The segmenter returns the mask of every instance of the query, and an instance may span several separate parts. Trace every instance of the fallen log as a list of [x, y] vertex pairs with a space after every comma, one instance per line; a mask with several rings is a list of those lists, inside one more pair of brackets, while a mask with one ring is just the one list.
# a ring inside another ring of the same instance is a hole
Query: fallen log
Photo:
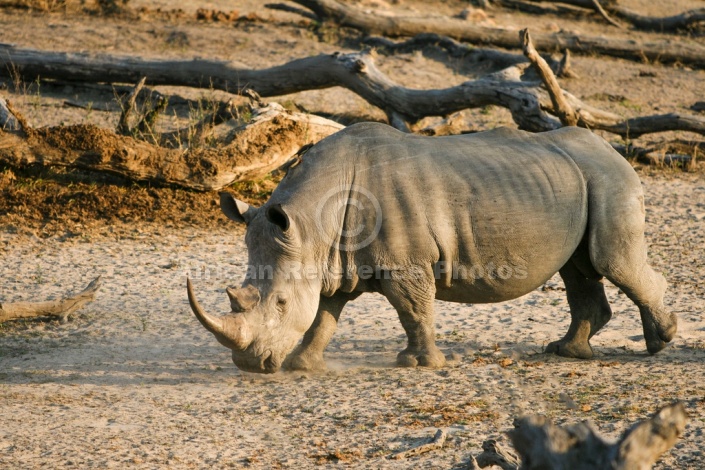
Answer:
[[[697, 8], [666, 17], [655, 17], [643, 15], [628, 8], [622, 6], [615, 0], [523, 0], [526, 2], [560, 4], [570, 5], [596, 11], [608, 21], [614, 24], [614, 20], [609, 17], [608, 13], [617, 17], [627, 22], [637, 29], [646, 31], [667, 32], [676, 32], [682, 30], [688, 30], [705, 21], [705, 8]], [[506, 0], [497, 2], [501, 7]], [[526, 8], [522, 10], [531, 12]]]
[[705, 21], [705, 8], [701, 8], [687, 11], [667, 17], [651, 17], [642, 15], [627, 8], [617, 5], [615, 5], [609, 8], [610, 12], [619, 18], [628, 22], [637, 29], [648, 31], [667, 32], [676, 32], [682, 30], [688, 30]]
[[[150, 85], [206, 87], [240, 94], [251, 88], [263, 97], [275, 96], [308, 90], [342, 86], [354, 92], [370, 103], [380, 108], [394, 121], [395, 117], [401, 128], [407, 127], [402, 122], [415, 122], [426, 116], [443, 116], [462, 109], [496, 105], [509, 109], [519, 127], [533, 132], [557, 128], [560, 124], [542, 111], [534, 85], [520, 82], [520, 72], [512, 73], [512, 80], [506, 80], [507, 73], [491, 75], [444, 90], [415, 90], [403, 87], [391, 80], [376, 67], [372, 53], [328, 54], [298, 59], [279, 66], [257, 70], [248, 69], [233, 63], [198, 59], [181, 61], [171, 60], [147, 60], [133, 57], [47, 52], [0, 45], [0, 65], [11, 63], [21, 71], [23, 78], [32, 81], [37, 77], [97, 82], [136, 82], [146, 75]], [[0, 66], [0, 75], [5, 70]]]
[[77, 294], [65, 297], [60, 300], [37, 302], [28, 302], [0, 303], [0, 324], [9, 320], [42, 317], [57, 317], [65, 320], [72, 313], [80, 309], [85, 305], [94, 300], [95, 294], [100, 286], [100, 276], [98, 276], [82, 291]]
[[263, 108], [256, 108], [251, 122], [233, 127], [224, 138], [223, 147], [196, 146], [185, 149], [163, 147], [91, 125], [73, 125], [34, 129], [26, 128], [24, 134], [17, 132], [0, 132], [0, 162], [16, 169], [34, 165], [71, 167], [116, 174], [134, 181], [148, 181], [164, 184], [172, 184], [199, 191], [218, 190], [237, 181], [256, 179], [280, 166], [306, 144], [313, 143], [343, 128], [342, 125], [317, 116], [289, 112], [275, 103]]
[[[427, 116], [445, 116], [464, 109], [496, 105], [509, 109], [519, 128], [535, 132], [559, 128], [561, 123], [546, 112], [556, 114], [549, 95], [538, 83], [525, 81], [524, 73], [529, 64], [520, 64], [450, 88], [433, 90], [421, 90], [406, 88], [391, 80], [376, 67], [373, 53], [327, 54], [298, 59], [282, 65], [258, 70], [242, 68], [233, 63], [201, 60], [147, 60], [131, 57], [45, 52], [0, 45], [0, 62], [12, 62], [21, 69], [24, 77], [34, 80], [37, 76], [98, 82], [112, 79], [124, 82], [147, 75], [150, 84], [181, 86], [199, 86], [205, 84], [210, 88], [245, 93], [249, 88], [266, 97], [337, 86], [345, 87], [384, 111], [392, 124], [401, 129], [409, 129], [410, 125]], [[683, 130], [705, 134], [705, 117], [673, 114], [639, 117], [626, 119], [590, 106], [563, 90], [565, 98], [579, 116], [579, 125], [593, 129], [600, 129], [626, 137], [634, 138], [643, 134], [673, 130]]]
[[[438, 16], [386, 16], [376, 15], [334, 0], [291, 0], [308, 8], [323, 20], [359, 30], [367, 34], [374, 34], [392, 37], [408, 37], [423, 33], [435, 33], [475, 44], [490, 44], [501, 47], [510, 48], [516, 47], [516, 31], [506, 29], [481, 26], [460, 19]], [[627, 39], [613, 39], [596, 36], [587, 36], [561, 32], [553, 34], [535, 34], [534, 43], [537, 50], [547, 52], [569, 49], [574, 53], [599, 54], [639, 61], [648, 60], [670, 63], [676, 62], [702, 68], [705, 67], [705, 46], [680, 42], [659, 41], [643, 42]]]
[[651, 468], [658, 458], [674, 445], [679, 436], [684, 432], [687, 420], [687, 415], [683, 403], [678, 402], [661, 409], [650, 418], [633, 426], [615, 443], [606, 442], [588, 422], [563, 427], [557, 426], [544, 417], [536, 416], [521, 418], [515, 424], [516, 428], [509, 432], [509, 436], [522, 462], [520, 469], [525, 470], [554, 469], [589, 470], [613, 469], [618, 470]]

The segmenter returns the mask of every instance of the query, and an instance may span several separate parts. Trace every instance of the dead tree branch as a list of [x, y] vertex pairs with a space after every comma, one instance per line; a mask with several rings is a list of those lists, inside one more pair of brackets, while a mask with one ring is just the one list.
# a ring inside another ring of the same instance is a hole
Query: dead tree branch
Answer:
[[705, 22], [705, 8], [701, 8], [687, 11], [679, 14], [667, 17], [651, 17], [642, 15], [622, 6], [615, 5], [609, 9], [614, 15], [629, 23], [638, 29], [647, 31], [668, 32], [676, 32], [680, 30], [687, 30], [701, 23]]
[[642, 15], [618, 4], [617, 0], [604, 0], [600, 2], [597, 0], [524, 0], [528, 2], [534, 2], [569, 5], [595, 11], [613, 24], [614, 20], [607, 15], [611, 14], [627, 22], [637, 29], [647, 31], [670, 32], [672, 33], [681, 30], [687, 30], [696, 26], [701, 23], [705, 22], [705, 8], [699, 8], [690, 10], [674, 15], [666, 17], [653, 17]]
[[39, 302], [27, 302], [5, 303], [0, 304], [0, 323], [9, 320], [24, 318], [49, 317], [58, 317], [64, 320], [72, 313], [80, 309], [86, 304], [94, 300], [95, 294], [100, 286], [100, 276], [98, 276], [81, 292], [72, 296], [67, 296], [60, 300]]
[[[375, 34], [390, 37], [408, 37], [431, 32], [475, 44], [492, 44], [499, 47], [512, 48], [516, 47], [516, 33], [510, 30], [477, 25], [459, 19], [436, 16], [382, 16], [373, 14], [334, 0], [292, 0], [310, 9], [322, 19], [334, 22], [342, 26], [354, 28], [369, 34]], [[598, 54], [623, 58], [639, 61], [647, 60], [656, 60], [666, 63], [678, 62], [696, 67], [705, 67], [705, 47], [697, 44], [677, 43], [665, 41], [641, 42], [625, 39], [612, 39], [596, 36], [581, 36], [562, 32], [553, 34], [534, 34], [534, 43], [537, 50], [551, 52], [557, 50], [569, 49], [575, 53]], [[593, 8], [592, 0], [588, 0], [591, 6]]]
[[565, 126], [576, 126], [578, 123], [578, 116], [566, 100], [554, 74], [547, 62], [538, 54], [532, 43], [528, 29], [522, 29], [519, 34], [524, 53], [537, 71], [548, 92], [552, 102], [554, 110], [561, 122]]
[[599, 0], [592, 0], [593, 5], [595, 10], [609, 23], [614, 26], [619, 28], [623, 28], [625, 26], [613, 19], [612, 19], [602, 6]]
[[[494, 69], [502, 69], [527, 62], [525, 55], [506, 52], [498, 50], [471, 47], [446, 36], [442, 36], [434, 33], [421, 33], [407, 40], [398, 42], [379, 36], [367, 36], [361, 40], [362, 44], [374, 48], [378, 51], [387, 54], [414, 52], [429, 47], [434, 47], [445, 51], [452, 57], [461, 58], [470, 63], [490, 63]], [[555, 60], [547, 54], [542, 56], [559, 77], [565, 67], [561, 65], [565, 59], [565, 55], [561, 61]]]
[[[231, 63], [201, 60], [145, 60], [136, 58], [43, 52], [0, 45], [0, 62], [11, 61], [33, 79], [37, 76], [95, 82], [115, 80], [126, 81], [135, 76], [141, 77], [147, 75], [152, 84], [180, 86], [200, 86], [233, 92], [243, 92], [250, 88], [263, 97], [281, 95], [307, 90], [342, 86], [352, 91], [387, 114], [391, 123], [402, 129], [426, 116], [445, 116], [464, 109], [495, 105], [507, 108], [520, 129], [538, 132], [557, 128], [561, 124], [545, 111], [556, 113], [550, 97], [536, 82], [527, 82], [522, 75], [526, 68], [523, 63], [450, 88], [434, 90], [409, 89], [396, 83], [378, 69], [374, 62], [374, 54], [360, 53], [320, 55], [296, 60], [272, 68], [255, 70], [235, 66]], [[562, 91], [566, 100], [578, 115], [580, 125], [634, 138], [643, 134], [673, 130], [683, 130], [705, 134], [705, 117], [675, 114], [638, 117], [626, 120], [614, 114], [591, 107], [569, 93]]]
[[573, 470], [626, 469], [649, 469], [663, 453], [672, 447], [685, 428], [687, 417], [684, 405], [680, 402], [662, 408], [649, 419], [635, 425], [615, 444], [608, 443], [600, 437], [590, 424], [584, 423], [563, 427], [555, 426], [546, 417], [536, 416], [518, 419], [514, 430], [509, 432], [509, 436], [522, 461], [521, 469], [530, 470], [553, 468], [569, 468]]
[[624, 145], [622, 144], [612, 143], [613, 148], [626, 158], [634, 159], [639, 162], [652, 165], [675, 166], [679, 166], [687, 170], [691, 169], [695, 166], [697, 155], [701, 155], [705, 149], [705, 141], [674, 140], [660, 143], [649, 147], [641, 147], [630, 144]]
[[393, 459], [402, 459], [415, 456], [435, 450], [441, 449], [445, 443], [447, 436], [447, 431], [443, 429], [438, 429], [431, 442], [412, 448], [408, 450], [395, 453], [390, 457]]

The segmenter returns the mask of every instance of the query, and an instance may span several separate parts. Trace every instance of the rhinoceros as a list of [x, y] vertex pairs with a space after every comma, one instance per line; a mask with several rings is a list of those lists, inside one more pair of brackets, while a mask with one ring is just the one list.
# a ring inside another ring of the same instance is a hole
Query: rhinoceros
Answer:
[[364, 292], [382, 293], [396, 310], [409, 342], [396, 358], [399, 366], [443, 367], [446, 359], [435, 343], [433, 299], [471, 304], [507, 301], [531, 292], [559, 272], [564, 282], [572, 321], [564, 337], [547, 345], [546, 351], [569, 357], [590, 358], [593, 354], [589, 341], [612, 317], [601, 279], [605, 277], [617, 286], [639, 307], [647, 349], [653, 354], [664, 348], [677, 332], [677, 318], [663, 306], [666, 279], [647, 264], [644, 199], [641, 183], [633, 168], [605, 141], [586, 129], [570, 128], [535, 134], [505, 128], [461, 136], [430, 137], [406, 134], [380, 123], [355, 124], [319, 142], [294, 161], [268, 201], [258, 209], [221, 192], [220, 207], [227, 217], [245, 225], [249, 267], [241, 288], [227, 288], [232, 312], [221, 317], [209, 314], [200, 306], [188, 281], [188, 299], [197, 318], [221, 343], [231, 349], [235, 366], [246, 371], [271, 373], [283, 366], [300, 371], [325, 368], [323, 353], [332, 336], [343, 307]]

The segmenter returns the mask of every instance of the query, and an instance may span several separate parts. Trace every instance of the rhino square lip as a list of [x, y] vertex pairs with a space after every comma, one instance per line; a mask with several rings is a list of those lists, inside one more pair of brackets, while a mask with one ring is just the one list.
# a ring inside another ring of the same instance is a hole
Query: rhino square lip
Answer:
[[239, 363], [234, 360], [235, 363], [238, 368], [246, 372], [257, 373], [276, 373], [280, 368], [280, 364], [275, 360], [273, 352], [268, 349], [259, 357], [258, 365], [252, 365], [252, 363], [246, 362]]

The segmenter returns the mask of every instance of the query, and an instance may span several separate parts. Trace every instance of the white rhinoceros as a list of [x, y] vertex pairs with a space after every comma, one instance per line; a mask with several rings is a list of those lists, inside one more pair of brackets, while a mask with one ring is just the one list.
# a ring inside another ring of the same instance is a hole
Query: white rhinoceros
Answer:
[[233, 313], [220, 317], [209, 315], [198, 305], [189, 281], [188, 291], [191, 307], [200, 322], [231, 350], [234, 364], [246, 371], [275, 372], [303, 335], [303, 341], [284, 364], [293, 369], [324, 368], [323, 351], [332, 336], [344, 305], [364, 292], [382, 293], [396, 309], [408, 337], [408, 345], [397, 357], [398, 365], [440, 367], [446, 360], [435, 343], [433, 299], [465, 303], [488, 303], [513, 299], [534, 290], [559, 271], [565, 283], [572, 321], [565, 337], [548, 345], [547, 351], [570, 357], [591, 358], [590, 338], [611, 319], [611, 311], [600, 279], [604, 276], [621, 289], [639, 307], [648, 352], [657, 353], [676, 335], [677, 319], [663, 307], [666, 280], [646, 263], [644, 198], [640, 181], [630, 165], [601, 138], [584, 129], [566, 128], [539, 134], [503, 129], [463, 136], [429, 137], [405, 134], [380, 123], [355, 124], [321, 141], [293, 163], [267, 203], [257, 209], [221, 193], [221, 208], [230, 219], [247, 224], [248, 272], [241, 288], [228, 290]]

